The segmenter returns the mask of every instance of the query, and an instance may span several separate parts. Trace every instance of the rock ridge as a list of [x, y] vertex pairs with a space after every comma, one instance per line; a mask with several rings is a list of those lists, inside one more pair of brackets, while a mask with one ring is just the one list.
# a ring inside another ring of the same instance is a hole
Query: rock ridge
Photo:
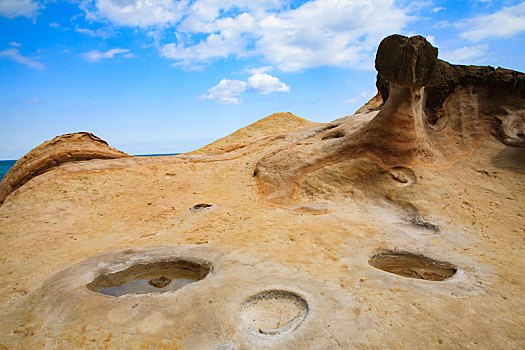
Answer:
[[18, 160], [5, 176], [0, 183], [0, 204], [2, 204], [10, 194], [22, 186], [31, 179], [65, 163], [95, 159], [110, 159], [126, 157], [130, 157], [130, 155], [110, 147], [107, 142], [96, 136], [88, 132], [79, 132], [61, 135], [47, 141], [35, 148]]

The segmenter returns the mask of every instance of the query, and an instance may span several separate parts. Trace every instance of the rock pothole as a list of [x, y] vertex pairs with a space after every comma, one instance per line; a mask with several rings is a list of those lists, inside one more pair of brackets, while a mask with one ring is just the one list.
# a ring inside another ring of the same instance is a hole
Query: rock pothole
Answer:
[[86, 286], [89, 289], [99, 293], [116, 297], [129, 294], [160, 293], [179, 289], [186, 285], [205, 278], [211, 272], [211, 264], [181, 259], [177, 260], [134, 265], [125, 270], [107, 274], [103, 274], [99, 276]]
[[213, 206], [212, 204], [204, 203], [200, 203], [195, 205], [190, 208], [190, 211], [196, 212], [197, 211], [203, 211], [212, 208]]
[[408, 186], [416, 182], [417, 180], [416, 176], [412, 169], [404, 167], [393, 167], [389, 172], [389, 173], [393, 179], [397, 182], [400, 187]]
[[330, 205], [323, 203], [304, 203], [306, 204], [301, 204], [290, 208], [291, 212], [295, 214], [303, 214], [318, 215], [330, 213], [332, 209]]
[[422, 255], [414, 254], [409, 252], [395, 251], [381, 251], [369, 259], [369, 264], [374, 267], [390, 273], [396, 274], [401, 276], [432, 281], [443, 281], [453, 276], [458, 271], [451, 263], [436, 260]]
[[259, 335], [272, 336], [276, 336], [293, 331], [303, 322], [307, 315], [309, 310], [308, 305], [304, 299], [292, 292], [281, 290], [271, 290], [259, 293], [247, 299], [243, 304], [240, 312], [242, 320], [252, 332]]
[[327, 140], [339, 138], [344, 137], [344, 133], [340, 131], [338, 132], [332, 133], [327, 135], [321, 138], [323, 139], [320, 140]]

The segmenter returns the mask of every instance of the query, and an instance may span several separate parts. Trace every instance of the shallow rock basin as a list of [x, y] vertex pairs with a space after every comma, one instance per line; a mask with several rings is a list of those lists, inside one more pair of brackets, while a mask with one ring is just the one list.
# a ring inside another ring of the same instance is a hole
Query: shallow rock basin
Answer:
[[202, 279], [207, 276], [210, 271], [210, 266], [186, 260], [174, 260], [176, 261], [161, 262], [146, 264], [137, 264], [125, 270], [101, 275], [87, 285], [88, 289], [99, 293], [116, 297], [129, 294], [160, 293], [179, 289], [186, 285]]
[[389, 251], [382, 251], [372, 257], [369, 261], [370, 265], [384, 271], [406, 277], [435, 281], [442, 281], [451, 277], [457, 272], [457, 269], [449, 263], [435, 260], [428, 257], [407, 252]]
[[271, 290], [262, 292], [247, 299], [241, 309], [241, 317], [250, 330], [255, 333], [260, 335], [275, 336], [295, 330], [304, 320], [308, 312], [308, 305], [303, 299], [294, 293], [280, 290]]

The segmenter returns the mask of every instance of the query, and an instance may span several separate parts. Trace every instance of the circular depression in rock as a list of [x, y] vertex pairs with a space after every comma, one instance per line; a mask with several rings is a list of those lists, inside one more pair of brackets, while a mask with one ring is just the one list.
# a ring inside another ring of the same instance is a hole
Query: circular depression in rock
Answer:
[[307, 315], [309, 310], [308, 305], [304, 299], [292, 292], [280, 290], [272, 290], [270, 291], [265, 291], [250, 297], [243, 304], [240, 312], [242, 320], [252, 332], [261, 335], [275, 336], [293, 331], [303, 322]]
[[417, 180], [416, 176], [413, 170], [409, 168], [403, 167], [393, 167], [389, 172], [389, 173], [393, 179], [397, 182], [398, 182], [399, 186], [408, 186], [416, 182]]
[[190, 211], [200, 211], [208, 209], [214, 206], [212, 204], [204, 203], [200, 203], [195, 205], [190, 208]]
[[453, 276], [458, 271], [455, 267], [449, 263], [435, 260], [425, 256], [408, 252], [388, 251], [381, 251], [369, 259], [369, 264], [374, 267], [390, 273], [412, 278], [434, 281], [443, 281]]
[[199, 262], [188, 260], [171, 260], [171, 261], [137, 264], [132, 266], [125, 270], [107, 274], [100, 275], [87, 285], [87, 289], [103, 294], [113, 296], [118, 296], [130, 294], [159, 293], [176, 290], [188, 284], [205, 278], [211, 270], [211, 265], [206, 262]]

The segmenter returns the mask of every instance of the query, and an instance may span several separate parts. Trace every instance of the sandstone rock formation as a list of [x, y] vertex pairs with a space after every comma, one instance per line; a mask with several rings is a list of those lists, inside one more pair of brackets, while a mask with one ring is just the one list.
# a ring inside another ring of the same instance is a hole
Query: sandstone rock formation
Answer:
[[282, 133], [289, 132], [295, 129], [317, 126], [317, 124], [296, 116], [291, 113], [275, 113], [257, 122], [257, 123], [240, 129], [228, 136], [220, 139], [200, 149], [187, 153], [190, 154], [218, 154], [230, 152], [243, 148], [254, 142], [263, 140]]
[[0, 206], [0, 349], [75, 349], [79, 348], [140, 349], [464, 349], [520, 349], [524, 348], [525, 270], [525, 150], [523, 146], [523, 73], [491, 68], [452, 66], [437, 59], [437, 50], [420, 37], [391, 36], [381, 43], [377, 58], [379, 94], [356, 114], [325, 124], [310, 123], [289, 114], [275, 114], [191, 154], [157, 157], [130, 157], [63, 164], [27, 182]]
[[0, 183], [0, 205], [4, 202], [8, 195], [20, 187], [32, 178], [50, 170], [65, 163], [95, 159], [109, 159], [125, 157], [130, 157], [125, 153], [110, 147], [105, 141], [90, 133], [86, 132], [78, 132], [80, 133], [64, 134], [46, 142], [32, 150], [27, 154], [16, 162]]
[[[525, 74], [500, 68], [495, 70], [491, 67], [455, 66], [437, 59], [438, 50], [420, 36], [409, 38], [398, 35], [393, 35], [380, 42], [376, 59], [376, 68], [378, 72], [377, 86], [383, 99], [384, 105], [373, 119], [361, 115], [333, 122], [329, 127], [319, 127], [313, 136], [299, 141], [296, 147], [287, 147], [262, 159], [258, 166], [257, 175], [261, 189], [268, 201], [285, 205], [297, 195], [298, 187], [308, 173], [325, 166], [364, 156], [375, 159], [379, 167], [385, 170], [421, 163], [431, 165], [447, 164], [472, 151], [481, 140], [491, 135], [497, 135], [503, 142], [515, 145], [522, 145], [525, 138], [523, 131], [525, 114]], [[369, 103], [375, 108], [379, 103], [373, 100]]]

